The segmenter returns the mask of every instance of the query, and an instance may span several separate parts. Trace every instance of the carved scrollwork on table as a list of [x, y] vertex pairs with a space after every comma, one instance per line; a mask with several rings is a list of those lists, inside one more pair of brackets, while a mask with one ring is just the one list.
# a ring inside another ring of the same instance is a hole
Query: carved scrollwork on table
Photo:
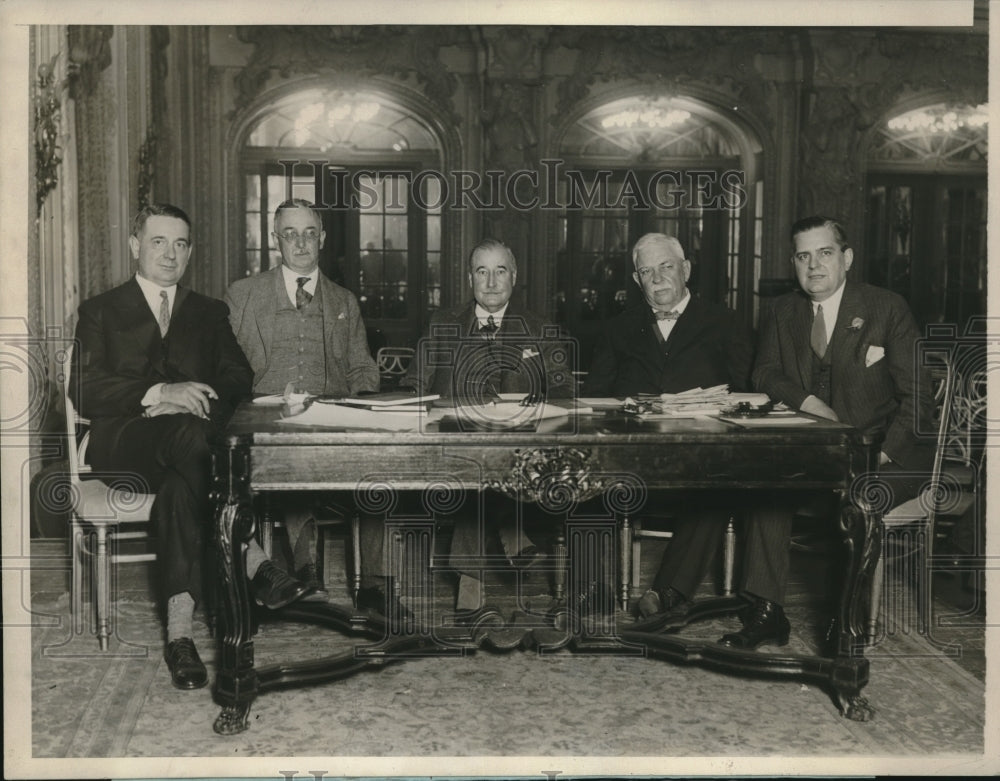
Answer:
[[606, 485], [606, 479], [593, 476], [590, 449], [566, 447], [519, 449], [514, 451], [514, 462], [507, 478], [486, 481], [486, 486], [516, 500], [534, 502], [551, 512], [563, 511], [574, 505], [588, 500], [604, 492]]

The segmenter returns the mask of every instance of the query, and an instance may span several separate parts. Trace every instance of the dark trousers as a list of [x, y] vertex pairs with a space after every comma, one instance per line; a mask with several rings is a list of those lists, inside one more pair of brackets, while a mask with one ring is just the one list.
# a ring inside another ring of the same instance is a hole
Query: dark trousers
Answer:
[[[811, 517], [831, 528], [834, 513], [839, 512], [838, 496], [831, 492], [801, 491], [723, 492], [716, 494], [689, 492], [670, 494], [659, 500], [662, 507], [676, 518], [674, 536], [669, 542], [653, 584], [656, 589], [671, 587], [689, 599], [693, 596], [720, 548], [727, 519], [733, 514], [743, 518], [744, 582], [741, 590], [744, 595], [784, 604], [788, 575], [792, 522], [796, 515]], [[917, 495], [929, 476], [912, 474], [893, 464], [887, 464], [880, 471], [879, 482], [891, 492], [890, 508]]]
[[144, 491], [157, 493], [151, 512], [151, 522], [158, 545], [158, 578], [162, 599], [187, 591], [198, 603], [202, 597], [202, 567], [205, 550], [206, 528], [212, 516], [208, 495], [210, 484], [210, 447], [218, 432], [214, 424], [190, 414], [174, 414], [148, 418], [138, 417], [129, 421], [121, 428], [115, 441], [95, 452], [107, 454], [90, 462], [97, 475], [132, 475], [142, 483]]

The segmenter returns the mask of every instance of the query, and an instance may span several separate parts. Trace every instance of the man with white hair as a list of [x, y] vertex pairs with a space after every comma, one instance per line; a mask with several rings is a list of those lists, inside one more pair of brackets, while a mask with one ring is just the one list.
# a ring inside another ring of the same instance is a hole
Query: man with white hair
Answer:
[[[678, 239], [661, 233], [647, 233], [633, 246], [633, 278], [642, 291], [644, 300], [608, 321], [596, 348], [582, 392], [582, 396], [633, 396], [640, 393], [677, 393], [695, 388], [728, 384], [731, 391], [747, 391], [753, 350], [749, 331], [726, 306], [693, 297], [687, 287], [691, 266]], [[676, 517], [674, 533], [652, 586], [641, 598], [638, 607], [642, 618], [657, 614], [682, 615], [690, 608], [691, 599], [720, 544], [725, 522], [731, 512], [728, 495], [718, 492], [680, 491], [669, 494], [669, 506], [684, 508], [684, 517]]]

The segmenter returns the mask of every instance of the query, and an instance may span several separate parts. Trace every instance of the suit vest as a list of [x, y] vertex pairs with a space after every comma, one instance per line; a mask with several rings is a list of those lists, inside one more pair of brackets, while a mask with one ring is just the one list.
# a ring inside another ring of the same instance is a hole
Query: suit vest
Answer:
[[296, 309], [282, 290], [278, 295], [268, 364], [254, 386], [254, 393], [274, 394], [282, 393], [289, 382], [295, 382], [296, 390], [318, 394], [327, 392], [326, 386], [324, 327], [321, 294], [321, 285], [317, 285], [316, 292], [311, 302], [301, 309]]

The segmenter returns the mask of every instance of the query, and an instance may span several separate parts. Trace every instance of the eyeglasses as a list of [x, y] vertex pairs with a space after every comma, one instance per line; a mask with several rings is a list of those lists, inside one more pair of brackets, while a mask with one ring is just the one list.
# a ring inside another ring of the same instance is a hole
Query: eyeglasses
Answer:
[[294, 230], [287, 230], [280, 233], [276, 234], [280, 239], [290, 243], [298, 243], [300, 239], [308, 243], [312, 243], [318, 241], [319, 237], [319, 233], [316, 229], [310, 228], [301, 233]]

